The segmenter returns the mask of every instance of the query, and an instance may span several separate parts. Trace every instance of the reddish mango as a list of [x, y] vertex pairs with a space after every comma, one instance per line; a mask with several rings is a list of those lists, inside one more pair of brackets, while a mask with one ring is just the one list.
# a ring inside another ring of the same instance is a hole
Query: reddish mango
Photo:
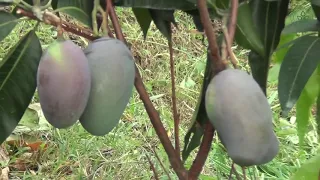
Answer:
[[90, 70], [87, 59], [80, 47], [79, 47], [70, 40], [64, 41], [57, 41], [50, 45], [43, 55], [38, 68], [37, 79], [38, 92], [41, 106], [45, 117], [50, 124], [57, 128], [66, 128], [71, 126], [79, 119], [85, 108], [88, 100], [91, 87], [91, 83]]

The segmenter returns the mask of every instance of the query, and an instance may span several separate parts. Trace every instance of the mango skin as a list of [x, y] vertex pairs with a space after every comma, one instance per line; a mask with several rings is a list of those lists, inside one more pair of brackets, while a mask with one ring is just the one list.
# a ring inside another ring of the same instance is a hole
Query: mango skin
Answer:
[[64, 41], [57, 41], [50, 45], [43, 55], [38, 67], [37, 78], [38, 93], [42, 110], [47, 121], [53, 126], [60, 129], [63, 128], [67, 128], [73, 125], [80, 117], [84, 110], [88, 100], [91, 87], [91, 82], [90, 71], [87, 59], [80, 47], [79, 47], [70, 40]]
[[211, 81], [206, 91], [205, 104], [208, 117], [215, 128], [222, 143], [225, 147], [230, 158], [237, 164], [241, 166], [248, 166], [265, 164], [273, 159], [277, 154], [279, 150], [279, 142], [273, 130], [272, 117], [272, 111], [267, 99], [259, 86], [253, 78], [244, 71], [235, 69], [227, 69], [217, 74]]
[[134, 60], [131, 52], [123, 42], [112, 38], [104, 37], [91, 42], [84, 51], [88, 59], [90, 68], [92, 73], [91, 90], [87, 106], [83, 114], [80, 118], [80, 122], [85, 130], [91, 134], [97, 136], [102, 136], [110, 132], [118, 123], [127, 105], [132, 94], [134, 84], [135, 72]]

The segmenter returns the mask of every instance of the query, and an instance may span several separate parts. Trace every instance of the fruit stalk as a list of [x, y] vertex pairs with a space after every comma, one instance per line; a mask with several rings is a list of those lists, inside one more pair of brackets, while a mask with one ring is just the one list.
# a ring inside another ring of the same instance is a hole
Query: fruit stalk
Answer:
[[[182, 163], [182, 162], [179, 156], [177, 156], [174, 148], [161, 121], [158, 113], [152, 103], [147, 92], [143, 83], [142, 80], [141, 76], [137, 67], [135, 66], [136, 70], [135, 79], [135, 87], [140, 96], [140, 98], [144, 104], [146, 111], [155, 130], [168, 156], [171, 165], [179, 178], [180, 179], [188, 179], [188, 174]], [[112, 6], [108, 6], [108, 12], [114, 27], [116, 35], [117, 38], [124, 42], [125, 42], [125, 39], [121, 31], [121, 29], [115, 12]]]

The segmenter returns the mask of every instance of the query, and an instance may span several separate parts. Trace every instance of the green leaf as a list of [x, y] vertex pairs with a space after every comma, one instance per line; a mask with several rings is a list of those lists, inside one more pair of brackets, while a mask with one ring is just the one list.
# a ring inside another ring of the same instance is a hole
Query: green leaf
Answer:
[[288, 25], [296, 21], [302, 20], [305, 19], [312, 19], [314, 18], [314, 14], [312, 9], [309, 3], [302, 2], [293, 9], [287, 17], [285, 23], [287, 25]]
[[284, 116], [290, 111], [298, 99], [307, 82], [312, 74], [315, 70], [317, 66], [320, 61], [319, 53], [320, 45], [320, 38], [313, 36], [305, 36], [296, 41], [288, 51], [283, 61], [280, 69], [279, 78], [278, 90], [280, 103]]
[[252, 11], [252, 16], [255, 27], [257, 30], [259, 35], [261, 36], [264, 49], [264, 55], [262, 56], [257, 51], [251, 51], [249, 55], [249, 64], [251, 68], [253, 76], [264, 92], [266, 94], [267, 81], [270, 61], [270, 57], [275, 49], [278, 45], [280, 38], [281, 32], [284, 26], [285, 18], [286, 17], [289, 3], [289, 0], [282, 0], [269, 2], [258, 0], [251, 0], [250, 4]]
[[301, 32], [316, 31], [320, 31], [320, 22], [314, 19], [310, 19], [306, 20], [300, 20], [292, 23], [285, 27], [282, 32], [284, 34], [296, 33]]
[[184, 162], [189, 156], [192, 151], [200, 145], [200, 141], [203, 135], [204, 131], [203, 126], [208, 120], [208, 118], [205, 107], [205, 93], [212, 76], [213, 73], [211, 69], [212, 64], [212, 60], [211, 60], [209, 55], [207, 51], [207, 59], [206, 68], [203, 81], [202, 89], [200, 95], [198, 99], [198, 103], [195, 109], [195, 111], [192, 118], [192, 122], [185, 136], [184, 141], [184, 147], [182, 153], [182, 158]]
[[14, 20], [18, 19], [13, 15], [10, 13], [5, 12], [1, 11], [0, 12], [0, 41], [2, 41], [9, 33], [10, 35], [10, 33], [16, 25], [17, 23], [18, 22]]
[[317, 0], [312, 0], [311, 2], [312, 4], [311, 5], [314, 13], [317, 18], [318, 21], [320, 21], [320, 2]]
[[6, 56], [1, 62], [0, 69], [0, 138], [0, 143], [2, 143], [11, 133], [15, 128], [19, 122], [28, 106], [34, 94], [36, 87], [36, 77], [38, 65], [42, 54], [41, 46], [39, 40], [34, 31], [31, 31], [21, 39], [10, 51]]
[[302, 165], [295, 173], [292, 177], [291, 179], [294, 180], [317, 180], [319, 176], [320, 172], [319, 173], [320, 161], [320, 154], [318, 151], [318, 154], [305, 162]]
[[[195, 5], [194, 4], [186, 0], [156, 0], [152, 1], [148, 0], [115, 0], [113, 1], [116, 6], [130, 7], [135, 8], [146, 8], [150, 9], [169, 10], [177, 10], [175, 9], [185, 10], [196, 9]], [[101, 0], [102, 5], [105, 1], [106, 0]]]
[[264, 93], [266, 96], [267, 92], [266, 91], [267, 87], [267, 83], [269, 67], [269, 62], [268, 58], [267, 60], [254, 51], [250, 51], [248, 58], [250, 67], [251, 69], [252, 75], [256, 82], [257, 82]]
[[198, 10], [188, 10], [190, 11], [185, 11], [186, 13], [192, 16], [193, 21], [195, 25], [195, 26], [199, 32], [204, 32], [204, 28], [201, 21], [200, 15]]
[[264, 48], [260, 37], [253, 23], [252, 14], [252, 12], [248, 2], [244, 2], [239, 5], [237, 20], [237, 25], [235, 35], [235, 39], [238, 44], [243, 47], [247, 49], [252, 49], [260, 55], [263, 56], [264, 54]]
[[150, 26], [152, 20], [151, 15], [148, 9], [140, 8], [132, 8], [132, 10], [143, 32], [144, 38], [145, 39], [146, 39], [148, 30]]
[[320, 80], [318, 70], [316, 70], [312, 75], [308, 81], [299, 98], [296, 105], [296, 117], [299, 140], [300, 145], [302, 145], [305, 135], [307, 132], [307, 130], [311, 113], [312, 106], [314, 103], [318, 95], [319, 90]]
[[57, 11], [65, 13], [75, 18], [81, 22], [85, 25], [89, 27], [92, 27], [92, 22], [91, 13], [93, 9], [93, 1], [83, 0], [59, 0], [57, 6]]
[[171, 35], [172, 35], [171, 23], [173, 23], [176, 27], [177, 25], [176, 21], [175, 23], [174, 14], [174, 10], [163, 10], [153, 9], [149, 9], [150, 14], [156, 26], [160, 31], [167, 39], [169, 41], [171, 41], [172, 37]]
[[280, 63], [283, 61], [284, 57], [291, 46], [295, 42], [296, 34], [287, 34], [285, 35], [281, 35], [280, 41], [277, 48], [274, 52], [273, 57], [273, 62]]

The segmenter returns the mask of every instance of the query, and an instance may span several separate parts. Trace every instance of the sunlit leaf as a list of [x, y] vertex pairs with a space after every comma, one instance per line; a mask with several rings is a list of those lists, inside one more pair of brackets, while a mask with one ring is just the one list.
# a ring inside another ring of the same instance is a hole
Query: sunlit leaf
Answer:
[[306, 20], [300, 20], [292, 23], [285, 27], [282, 32], [284, 34], [296, 33], [300, 32], [316, 31], [320, 31], [320, 22], [314, 19], [310, 19]]
[[311, 109], [318, 95], [320, 82], [320, 77], [317, 69], [312, 75], [308, 81], [299, 98], [296, 105], [296, 117], [299, 140], [300, 145], [302, 145], [305, 135], [307, 132], [308, 126], [310, 122]]
[[320, 163], [320, 153], [318, 153], [318, 154], [310, 159], [303, 163], [302, 164], [302, 165], [294, 174], [291, 179], [294, 180], [315, 180], [319, 179], [320, 169], [319, 171]]

